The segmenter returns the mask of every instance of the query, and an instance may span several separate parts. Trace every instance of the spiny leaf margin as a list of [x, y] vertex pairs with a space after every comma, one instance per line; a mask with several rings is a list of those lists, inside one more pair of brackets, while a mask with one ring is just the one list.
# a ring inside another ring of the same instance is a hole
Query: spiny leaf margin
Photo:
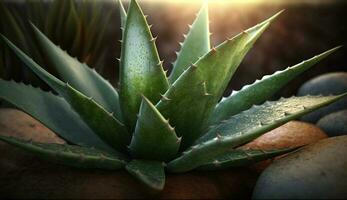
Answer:
[[304, 61], [298, 64], [281, 71], [278, 71], [271, 75], [265, 75], [261, 80], [257, 80], [252, 84], [243, 86], [240, 91], [233, 91], [230, 96], [222, 99], [216, 106], [210, 118], [209, 123], [211, 125], [215, 124], [249, 108], [253, 105], [259, 104], [270, 98], [275, 93], [293, 79], [313, 66], [317, 63], [331, 54], [340, 48], [340, 46], [334, 48], [320, 54], [310, 59]]
[[102, 169], [115, 170], [123, 168], [127, 164], [127, 159], [124, 155], [120, 154], [112, 154], [91, 148], [82, 147], [73, 145], [62, 144], [44, 143], [39, 143], [31, 141], [27, 141], [10, 137], [4, 136], [0, 136], [0, 140], [20, 148], [24, 150], [49, 161], [70, 166], [74, 167], [83, 168], [95, 168]]
[[[196, 168], [222, 155], [231, 149], [246, 143], [260, 136], [265, 133], [282, 125], [287, 122], [300, 117], [321, 107], [325, 106], [347, 96], [347, 93], [336, 96], [308, 96], [300, 97], [282, 98], [278, 101], [271, 102], [267, 102], [260, 106], [255, 106], [243, 112], [233, 116], [229, 119], [221, 123], [217, 126], [211, 129], [203, 136], [196, 141], [194, 145], [182, 153], [182, 155], [169, 163], [168, 164], [168, 169], [172, 172], [185, 172]], [[265, 114], [261, 118], [259, 114]], [[282, 105], [286, 102], [289, 105]]]

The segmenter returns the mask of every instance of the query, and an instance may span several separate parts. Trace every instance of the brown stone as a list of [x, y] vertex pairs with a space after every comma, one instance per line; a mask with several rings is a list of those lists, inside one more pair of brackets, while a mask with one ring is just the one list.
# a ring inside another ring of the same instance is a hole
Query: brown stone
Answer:
[[0, 134], [6, 136], [11, 136], [23, 139], [28, 140], [32, 139], [33, 141], [47, 143], [57, 143], [62, 144], [66, 142], [60, 138], [53, 132], [27, 114], [21, 111], [14, 109], [7, 108], [0, 110]]
[[[283, 148], [298, 147], [314, 143], [322, 139], [327, 138], [327, 135], [319, 128], [311, 124], [305, 122], [295, 121], [291, 121], [273, 130], [268, 132], [251, 142], [241, 147], [243, 149], [262, 149], [266, 150]], [[269, 164], [273, 161], [269, 159], [270, 160], [263, 161], [256, 164], [251, 167], [252, 168], [259, 172], [263, 171]]]

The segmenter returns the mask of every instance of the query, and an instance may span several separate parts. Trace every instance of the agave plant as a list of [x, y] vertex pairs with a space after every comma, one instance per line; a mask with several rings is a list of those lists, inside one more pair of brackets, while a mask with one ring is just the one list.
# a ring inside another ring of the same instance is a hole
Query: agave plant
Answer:
[[0, 97], [10, 102], [20, 109], [37, 119], [69, 143], [64, 145], [58, 144], [44, 144], [2, 136], [1, 140], [19, 147], [51, 161], [76, 167], [114, 170], [124, 168], [143, 183], [156, 190], [162, 190], [165, 182], [165, 171], [173, 173], [187, 172], [194, 169], [213, 170], [245, 165], [292, 151], [293, 148], [267, 150], [255, 149], [241, 149], [237, 147], [249, 142], [269, 131], [318, 108], [329, 104], [347, 95], [331, 96], [310, 96], [283, 98], [271, 102], [266, 100], [295, 77], [335, 51], [337, 47], [282, 71], [266, 76], [220, 100], [229, 81], [242, 60], [258, 38], [280, 13], [222, 43], [216, 47], [210, 48], [207, 3], [202, 7], [183, 42], [171, 74], [167, 77], [155, 45], [155, 38], [151, 33], [145, 17], [137, 2], [131, 0], [127, 13], [120, 3], [122, 33], [123, 37], [120, 64], [120, 86], [118, 90], [114, 88], [91, 68], [71, 57], [48, 39], [39, 29], [32, 25], [35, 35], [47, 57], [53, 63], [62, 79], [58, 79], [47, 72], [7, 39], [3, 37], [4, 41], [29, 68], [52, 88], [58, 95], [12, 81], [0, 80]]

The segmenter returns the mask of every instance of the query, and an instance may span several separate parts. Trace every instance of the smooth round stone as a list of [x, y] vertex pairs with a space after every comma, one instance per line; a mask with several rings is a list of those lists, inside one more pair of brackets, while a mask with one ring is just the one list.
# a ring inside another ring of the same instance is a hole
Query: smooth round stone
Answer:
[[326, 117], [321, 118], [317, 123], [317, 126], [321, 128], [323, 130], [330, 136], [336, 136], [343, 135], [347, 135], [347, 110], [343, 110], [341, 111], [335, 112], [325, 116]]
[[308, 146], [281, 159], [279, 159], [272, 163], [261, 175], [256, 184], [253, 194], [253, 199], [326, 199], [347, 198], [347, 136], [339, 136], [322, 140], [314, 144]]
[[[330, 94], [336, 95], [341, 94], [347, 92], [347, 72], [335, 72], [333, 73], [328, 73], [314, 78], [308, 81], [301, 86], [298, 91], [298, 96], [313, 95], [332, 95]], [[313, 112], [302, 117], [302, 120], [307, 122], [316, 123], [319, 119], [328, 114], [334, 112], [344, 109], [347, 109], [347, 97], [346, 97], [328, 106], [319, 109]]]
[[[321, 129], [314, 125], [305, 122], [295, 121], [291, 121], [279, 127], [268, 132], [249, 143], [240, 147], [242, 149], [260, 149], [267, 150], [285, 148], [298, 147], [314, 143], [320, 140], [327, 138], [327, 136]], [[252, 169], [258, 172], [261, 172], [272, 163], [274, 159], [269, 159], [264, 161], [257, 163], [251, 166], [251, 170]]]
[[63, 144], [66, 142], [60, 138], [53, 132], [38, 121], [33, 118], [27, 114], [19, 110], [10, 108], [4, 108], [0, 110], [0, 135], [17, 137], [26, 140], [31, 140], [36, 142], [49, 143], [56, 143]]
[[309, 123], [297, 121], [291, 121], [283, 125], [264, 134], [251, 142], [241, 147], [243, 148], [258, 149], [264, 149], [266, 150], [282, 148], [298, 147], [313, 143], [318, 141], [327, 137], [327, 136], [321, 129], [316, 126]]

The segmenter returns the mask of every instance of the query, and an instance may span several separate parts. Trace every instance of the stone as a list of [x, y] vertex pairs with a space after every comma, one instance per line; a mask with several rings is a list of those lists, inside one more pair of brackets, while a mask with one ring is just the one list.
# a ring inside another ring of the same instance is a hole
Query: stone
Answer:
[[340, 136], [336, 137], [328, 138], [303, 148], [296, 152], [292, 153], [285, 157], [277, 160], [270, 165], [261, 175], [256, 184], [253, 194], [253, 199], [336, 199], [338, 198], [347, 199], [347, 136]]
[[[341, 94], [347, 92], [347, 72], [334, 72], [332, 73], [328, 73], [314, 78], [308, 81], [301, 86], [298, 91], [298, 96], [313, 95], [336, 95]], [[328, 106], [319, 109], [302, 117], [302, 120], [308, 122], [315, 123], [321, 118], [326, 115], [343, 109], [347, 109], [347, 97], [346, 97]]]
[[317, 122], [317, 126], [321, 128], [323, 130], [330, 136], [336, 136], [343, 135], [347, 135], [347, 110], [340, 110], [342, 111], [335, 112], [325, 116], [322, 118]]
[[[322, 130], [315, 126], [311, 124], [303, 122], [297, 121], [291, 121], [273, 130], [266, 133], [258, 138], [240, 148], [245, 149], [262, 149], [266, 150], [283, 148], [298, 147], [314, 143], [328, 137]], [[261, 172], [276, 159], [284, 156], [280, 156], [273, 159], [269, 159], [255, 164], [249, 167], [257, 172]]]

